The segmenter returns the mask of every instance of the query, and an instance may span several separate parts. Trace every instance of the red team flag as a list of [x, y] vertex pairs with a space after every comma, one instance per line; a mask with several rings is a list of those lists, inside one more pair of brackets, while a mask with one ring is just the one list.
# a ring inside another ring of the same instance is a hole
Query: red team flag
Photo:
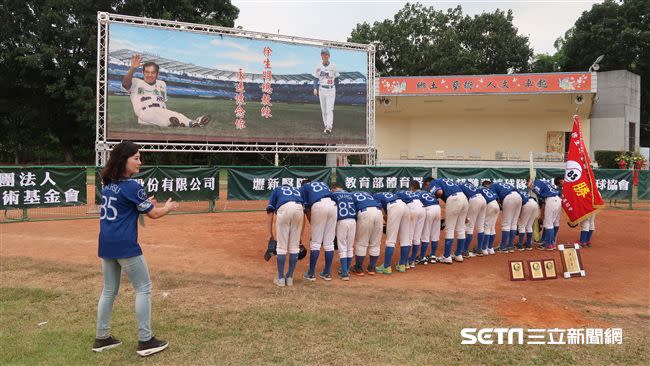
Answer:
[[565, 182], [562, 189], [563, 193], [562, 205], [568, 217], [571, 224], [576, 224], [588, 218], [593, 213], [604, 205], [603, 200], [598, 190], [590, 160], [582, 135], [579, 116], [574, 114], [573, 126], [565, 169]]

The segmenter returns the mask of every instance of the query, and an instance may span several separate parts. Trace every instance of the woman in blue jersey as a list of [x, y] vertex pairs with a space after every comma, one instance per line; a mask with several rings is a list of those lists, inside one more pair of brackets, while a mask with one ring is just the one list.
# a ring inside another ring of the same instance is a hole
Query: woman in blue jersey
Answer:
[[168, 346], [168, 342], [154, 338], [151, 329], [151, 282], [147, 265], [144, 259], [138, 240], [137, 220], [140, 214], [144, 214], [153, 219], [159, 218], [177, 208], [177, 204], [169, 198], [163, 207], [155, 207], [155, 200], [147, 198], [144, 188], [136, 181], [129, 178], [134, 174], [139, 172], [141, 164], [139, 146], [127, 140], [115, 146], [105, 167], [101, 173], [103, 187], [101, 192], [102, 198], [100, 213], [100, 226], [98, 254], [102, 261], [103, 281], [103, 290], [98, 303], [97, 330], [92, 350], [98, 352], [119, 346], [121, 341], [111, 336], [109, 326], [112, 307], [119, 290], [121, 271], [125, 271], [135, 291], [135, 310], [139, 330], [138, 334], [139, 342], [136, 352], [143, 357], [162, 351]]

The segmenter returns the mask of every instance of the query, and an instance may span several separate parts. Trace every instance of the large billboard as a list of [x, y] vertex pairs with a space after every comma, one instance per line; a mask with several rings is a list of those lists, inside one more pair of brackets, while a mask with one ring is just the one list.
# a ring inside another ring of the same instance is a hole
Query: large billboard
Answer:
[[367, 144], [368, 51], [361, 49], [349, 49], [228, 35], [111, 22], [108, 31], [107, 98], [106, 139], [111, 140], [214, 142], [274, 142], [308, 144]]

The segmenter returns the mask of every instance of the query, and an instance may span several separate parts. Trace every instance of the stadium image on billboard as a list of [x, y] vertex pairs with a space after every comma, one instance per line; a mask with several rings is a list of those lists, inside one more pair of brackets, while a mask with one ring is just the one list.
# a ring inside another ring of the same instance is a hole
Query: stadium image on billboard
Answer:
[[368, 53], [363, 50], [328, 48], [313, 45], [194, 32], [177, 29], [167, 29], [110, 22], [107, 73], [107, 112], [106, 137], [110, 140], [131, 139], [141, 141], [268, 142], [341, 144], [367, 144], [367, 111]]

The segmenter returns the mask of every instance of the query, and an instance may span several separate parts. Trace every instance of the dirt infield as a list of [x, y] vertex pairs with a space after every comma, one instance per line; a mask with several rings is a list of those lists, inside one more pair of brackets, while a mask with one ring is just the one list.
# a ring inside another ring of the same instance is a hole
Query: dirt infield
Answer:
[[[650, 212], [607, 209], [598, 215], [593, 247], [581, 250], [587, 277], [581, 278], [512, 282], [508, 279], [507, 262], [512, 259], [541, 259], [554, 258], [559, 271], [561, 267], [559, 252], [526, 251], [507, 255], [499, 254], [482, 258], [474, 258], [450, 266], [439, 264], [418, 267], [403, 274], [395, 273], [391, 276], [355, 277], [349, 282], [340, 281], [307, 283], [298, 279], [295, 286], [319, 286], [352, 287], [364, 292], [373, 287], [384, 289], [409, 287], [415, 291], [429, 291], [443, 294], [466, 291], [483, 299], [477, 306], [518, 326], [557, 327], [612, 326], [602, 314], [614, 314], [643, 313], [649, 316], [650, 260]], [[173, 215], [157, 221], [147, 219], [146, 226], [140, 228], [140, 240], [151, 269], [171, 272], [213, 274], [232, 277], [243, 284], [270, 284], [275, 272], [274, 260], [268, 263], [261, 258], [267, 238], [264, 212]], [[33, 259], [63, 263], [97, 265], [97, 246], [98, 222], [93, 219], [60, 222], [29, 222], [0, 225], [2, 244], [1, 257], [28, 257]], [[559, 243], [575, 241], [579, 234], [578, 230], [562, 225], [559, 235]], [[297, 273], [302, 273], [307, 267], [307, 260], [299, 262]], [[309, 242], [305, 236], [303, 243]]]

